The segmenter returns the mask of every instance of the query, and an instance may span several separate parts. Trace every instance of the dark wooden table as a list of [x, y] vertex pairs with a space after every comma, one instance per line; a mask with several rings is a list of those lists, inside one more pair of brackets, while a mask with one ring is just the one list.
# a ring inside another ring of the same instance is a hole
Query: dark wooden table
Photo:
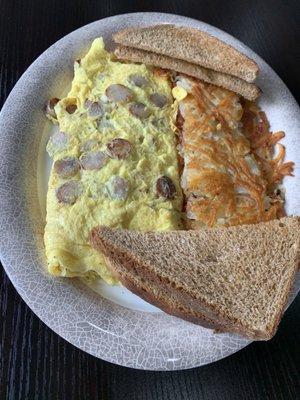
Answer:
[[[22, 400], [67, 399], [153, 400], [158, 399], [190, 400], [212, 399], [217, 400], [300, 399], [300, 295], [294, 302], [285, 315], [275, 338], [266, 343], [254, 343], [238, 353], [211, 365], [186, 371], [164, 373], [139, 371], [117, 366], [97, 359], [77, 349], [59, 337], [44, 325], [21, 300], [1, 267], [0, 272], [0, 308], [0, 399]], [[226, 31], [240, 39], [266, 60], [281, 77], [299, 102], [300, 92], [299, 56], [300, 30], [300, 0], [247, 0], [213, 0], [207, 1], [161, 0], [156, 2], [160, 6], [153, 7], [154, 1], [113, 0], [70, 0], [0, 0], [0, 107], [20, 76], [38, 55], [61, 37], [79, 27], [95, 20], [116, 14], [139, 11], [157, 11], [181, 14], [205, 21]]]

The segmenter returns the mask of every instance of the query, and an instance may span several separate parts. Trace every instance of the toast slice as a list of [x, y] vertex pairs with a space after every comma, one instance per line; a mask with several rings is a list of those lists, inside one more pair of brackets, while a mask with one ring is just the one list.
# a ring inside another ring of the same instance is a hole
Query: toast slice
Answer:
[[118, 46], [114, 53], [118, 59], [122, 59], [127, 61], [143, 63], [147, 65], [151, 65], [183, 73], [190, 76], [195, 77], [205, 82], [228, 89], [237, 93], [246, 99], [252, 101], [256, 100], [259, 96], [260, 90], [255, 84], [246, 82], [246, 81], [231, 75], [219, 72], [182, 60], [144, 50], [123, 46]]
[[122, 45], [149, 51], [178, 59], [178, 58], [217, 71], [235, 76], [252, 83], [256, 79], [259, 70], [257, 64], [252, 60], [231, 46], [205, 32], [192, 28], [166, 24], [139, 28], [128, 28], [115, 33], [113, 36], [115, 42]]
[[[128, 289], [133, 293], [159, 308], [169, 314], [196, 324], [200, 324], [201, 326], [215, 330], [219, 332], [226, 331], [226, 324], [218, 319], [214, 313], [206, 313], [196, 312], [192, 309], [190, 309], [189, 305], [185, 306], [177, 300], [173, 293], [166, 288], [161, 287], [158, 283], [152, 283], [150, 279], [146, 283], [144, 278], [139, 276], [135, 276], [132, 271], [128, 272], [123, 266], [107, 257], [106, 257], [106, 262], [110, 269], [118, 280]], [[121, 258], [122, 254], [118, 254]], [[168, 292], [168, 296], [166, 296], [166, 292]]]
[[293, 284], [298, 265], [300, 238], [300, 217], [291, 217], [260, 224], [193, 231], [145, 232], [118, 230], [101, 227], [95, 228], [91, 233], [91, 243], [109, 259], [110, 266], [124, 285], [147, 301], [158, 306], [168, 313], [179, 316], [190, 321], [229, 332], [235, 332], [252, 339], [268, 340], [275, 334]]

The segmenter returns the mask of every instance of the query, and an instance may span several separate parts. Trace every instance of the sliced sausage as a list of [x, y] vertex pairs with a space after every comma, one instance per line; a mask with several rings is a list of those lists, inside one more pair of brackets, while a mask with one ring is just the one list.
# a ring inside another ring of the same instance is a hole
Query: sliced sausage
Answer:
[[92, 152], [85, 154], [83, 154], [80, 158], [80, 163], [83, 169], [88, 170], [100, 170], [106, 163], [108, 158], [107, 154], [101, 151], [96, 151], [98, 152]]
[[124, 159], [128, 158], [131, 152], [132, 148], [131, 143], [125, 139], [117, 138], [107, 144], [107, 152], [111, 158]]
[[51, 137], [48, 143], [47, 147], [48, 153], [49, 151], [50, 156], [52, 156], [58, 152], [63, 150], [67, 148], [69, 142], [69, 138], [67, 134], [63, 132], [59, 131], [59, 132], [54, 133]]
[[113, 102], [123, 102], [132, 100], [133, 96], [133, 92], [127, 87], [121, 84], [113, 84], [109, 86], [108, 86], [106, 90], [106, 95], [109, 100]]
[[165, 95], [157, 93], [154, 93], [150, 95], [150, 99], [152, 103], [156, 106], [160, 108], [163, 108], [167, 103], [167, 97]]
[[83, 192], [83, 188], [81, 183], [73, 180], [74, 181], [69, 181], [60, 186], [56, 191], [56, 195], [58, 202], [66, 204], [73, 205], [81, 195]]
[[97, 141], [94, 139], [88, 139], [88, 140], [80, 144], [80, 150], [83, 154], [84, 153], [91, 151], [93, 148], [93, 147], [97, 146]]
[[149, 83], [147, 78], [142, 75], [138, 74], [131, 74], [129, 77], [129, 82], [138, 87], [143, 88], [141, 87], [146, 87], [148, 84]]
[[156, 190], [158, 195], [163, 197], [167, 199], [172, 199], [176, 193], [176, 188], [174, 184], [170, 178], [166, 176], [159, 177], [156, 183]]
[[126, 199], [127, 195], [128, 195], [129, 185], [127, 180], [119, 176], [113, 176], [110, 180], [108, 184], [108, 186], [109, 194], [112, 199], [118, 200], [122, 200]]
[[64, 178], [72, 177], [73, 176], [77, 174], [77, 173], [80, 169], [80, 165], [76, 157], [66, 157], [62, 159], [60, 159], [55, 161], [54, 166], [54, 171], [60, 176]]
[[54, 109], [55, 105], [61, 100], [58, 98], [51, 98], [47, 103], [45, 109], [46, 115], [51, 117], [53, 118], [57, 118], [57, 117], [56, 113]]
[[95, 117], [101, 117], [104, 113], [104, 108], [102, 103], [100, 102], [93, 102], [90, 100], [86, 100], [85, 102], [85, 106], [87, 109], [89, 115], [94, 118]]
[[77, 105], [73, 104], [68, 105], [66, 106], [66, 110], [69, 114], [73, 114], [77, 109]]
[[149, 116], [151, 113], [149, 109], [142, 103], [135, 103], [131, 105], [129, 109], [132, 115], [133, 115], [138, 118], [143, 119], [149, 117]]

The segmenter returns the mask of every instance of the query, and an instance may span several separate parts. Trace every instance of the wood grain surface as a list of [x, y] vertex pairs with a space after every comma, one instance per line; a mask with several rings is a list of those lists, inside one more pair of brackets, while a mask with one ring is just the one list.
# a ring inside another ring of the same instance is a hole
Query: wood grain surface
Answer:
[[[16, 292], [2, 268], [0, 268], [0, 399], [18, 400], [79, 399], [86, 400], [103, 399], [116, 400], [129, 399], [154, 400], [158, 399], [217, 400], [300, 399], [300, 295], [294, 302], [285, 315], [275, 338], [266, 343], [254, 343], [238, 353], [216, 363], [191, 370], [168, 373], [139, 371], [113, 365], [86, 354], [66, 342], [44, 325], [31, 311]], [[50, 0], [0, 0], [0, 107], [20, 76], [36, 57], [62, 36], [92, 21], [120, 13], [140, 11], [159, 11], [179, 14], [205, 21], [235, 36], [249, 46], [269, 63], [285, 82], [298, 101], [300, 97], [299, 51], [300, 35], [300, 0], [273, 0], [263, 1], [221, 0], [199, 1], [169, 0], [152, 1]]]

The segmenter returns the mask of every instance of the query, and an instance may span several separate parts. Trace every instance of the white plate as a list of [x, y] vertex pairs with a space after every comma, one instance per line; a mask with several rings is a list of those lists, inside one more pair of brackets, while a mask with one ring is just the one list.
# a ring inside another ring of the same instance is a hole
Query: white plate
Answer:
[[[95, 37], [103, 36], [107, 46], [111, 48], [111, 36], [113, 32], [128, 26], [139, 26], [160, 23], [172, 23], [199, 28], [212, 34], [231, 44], [257, 61], [261, 70], [258, 84], [263, 90], [261, 105], [267, 113], [273, 130], [284, 130], [287, 134], [283, 142], [287, 147], [287, 158], [296, 162], [296, 176], [285, 180], [287, 202], [286, 207], [288, 214], [300, 214], [300, 173], [299, 169], [300, 127], [299, 108], [285, 85], [270, 67], [253, 52], [231, 36], [215, 28], [196, 20], [168, 14], [148, 13], [137, 13], [117, 16], [98, 21], [77, 30], [59, 41], [42, 54], [26, 71], [10, 94], [1, 112], [0, 125], [0, 239], [1, 260], [7, 273], [17, 290], [32, 310], [54, 331], [79, 348], [102, 359], [129, 367], [154, 370], [178, 370], [203, 365], [234, 353], [250, 342], [233, 334], [214, 334], [212, 331], [164, 314], [122, 288], [111, 288], [102, 283], [90, 289], [78, 280], [51, 278], [45, 270], [45, 260], [43, 244], [43, 232], [45, 217], [45, 197], [50, 163], [45, 151], [45, 146], [51, 130], [51, 125], [45, 119], [43, 112], [44, 103], [51, 97], [59, 97], [66, 92], [72, 79], [73, 62], [84, 54]], [[291, 300], [300, 288], [299, 274]]]

